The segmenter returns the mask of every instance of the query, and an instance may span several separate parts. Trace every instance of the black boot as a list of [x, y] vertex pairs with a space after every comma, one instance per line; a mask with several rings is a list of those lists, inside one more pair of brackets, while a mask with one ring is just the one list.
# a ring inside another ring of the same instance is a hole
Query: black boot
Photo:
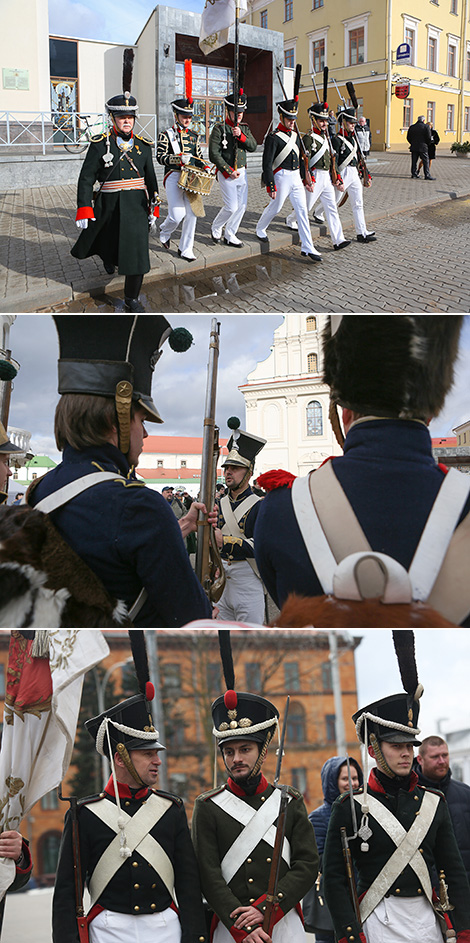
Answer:
[[125, 277], [124, 294], [124, 298], [125, 310], [132, 313], [142, 313], [146, 310], [139, 301], [139, 294], [143, 280], [143, 275], [129, 275]]

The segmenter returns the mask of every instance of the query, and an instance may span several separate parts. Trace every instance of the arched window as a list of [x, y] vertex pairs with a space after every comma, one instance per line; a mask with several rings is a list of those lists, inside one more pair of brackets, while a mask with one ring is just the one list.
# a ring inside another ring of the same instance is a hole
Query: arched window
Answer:
[[317, 321], [316, 317], [312, 316], [308, 316], [306, 320], [306, 330], [309, 331], [316, 331], [317, 329]]
[[309, 353], [307, 359], [307, 367], [309, 373], [318, 373], [318, 357], [316, 353]]
[[303, 706], [298, 702], [293, 702], [290, 706], [287, 723], [287, 736], [288, 742], [293, 743], [306, 742], [305, 713]]
[[323, 427], [322, 408], [320, 402], [316, 401], [311, 401], [307, 406], [307, 435], [311, 436], [323, 434]]

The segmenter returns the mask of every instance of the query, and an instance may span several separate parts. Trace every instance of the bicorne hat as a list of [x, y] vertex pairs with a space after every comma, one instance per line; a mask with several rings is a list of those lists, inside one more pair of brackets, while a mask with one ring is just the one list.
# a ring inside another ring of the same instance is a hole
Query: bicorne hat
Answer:
[[228, 427], [234, 430], [227, 444], [228, 454], [222, 463], [222, 467], [229, 465], [237, 465], [243, 467], [249, 468], [254, 465], [255, 459], [266, 443], [267, 440], [246, 432], [239, 429], [240, 421], [237, 417], [231, 417], [228, 421]]

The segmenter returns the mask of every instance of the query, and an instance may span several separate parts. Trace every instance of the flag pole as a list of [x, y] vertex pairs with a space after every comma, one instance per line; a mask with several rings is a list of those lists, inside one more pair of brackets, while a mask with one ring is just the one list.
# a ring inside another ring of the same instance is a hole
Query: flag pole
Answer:
[[[239, 22], [240, 0], [235, 0], [235, 37], [234, 60], [234, 77], [233, 88], [234, 100], [234, 127], [237, 127], [238, 109], [239, 87], [240, 58], [239, 60]], [[234, 138], [235, 144], [235, 154], [234, 169], [237, 170], [237, 138]]]

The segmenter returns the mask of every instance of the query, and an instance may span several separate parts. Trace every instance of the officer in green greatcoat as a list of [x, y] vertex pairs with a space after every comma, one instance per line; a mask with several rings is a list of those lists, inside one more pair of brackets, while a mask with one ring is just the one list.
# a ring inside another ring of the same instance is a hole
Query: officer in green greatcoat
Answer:
[[223, 199], [223, 206], [212, 223], [211, 234], [214, 242], [219, 242], [224, 231], [224, 244], [234, 247], [241, 247], [243, 243], [239, 240], [236, 234], [246, 209], [248, 197], [248, 186], [246, 166], [247, 162], [247, 152], [255, 152], [257, 143], [247, 124], [240, 121], [247, 106], [247, 98], [242, 89], [240, 89], [235, 117], [235, 94], [227, 96], [224, 100], [226, 111], [225, 121], [215, 124], [211, 132], [209, 143], [209, 157], [217, 169], [217, 176]]
[[304, 943], [305, 937], [301, 916], [300, 901], [315, 881], [319, 861], [314, 834], [301, 794], [289, 786], [285, 836], [269, 933], [262, 928], [272, 861], [281, 791], [269, 784], [261, 771], [268, 747], [278, 724], [278, 711], [271, 702], [257, 695], [228, 691], [212, 704], [213, 731], [229, 775], [227, 784], [198, 796], [195, 803], [192, 822], [192, 835], [198, 861], [203, 893], [215, 914], [212, 926], [212, 943], [271, 943]]
[[[70, 254], [81, 260], [97, 254], [102, 259], [106, 272], [112, 276], [117, 269], [119, 274], [125, 275], [125, 311], [144, 312], [139, 296], [144, 274], [150, 270], [149, 249], [149, 227], [153, 227], [159, 214], [158, 186], [153, 163], [152, 142], [133, 132], [138, 108], [136, 100], [127, 89], [123, 94], [112, 97], [105, 104], [111, 122], [106, 133], [92, 139], [78, 181], [76, 225], [82, 231]], [[99, 184], [98, 194], [94, 193], [95, 182]]]

